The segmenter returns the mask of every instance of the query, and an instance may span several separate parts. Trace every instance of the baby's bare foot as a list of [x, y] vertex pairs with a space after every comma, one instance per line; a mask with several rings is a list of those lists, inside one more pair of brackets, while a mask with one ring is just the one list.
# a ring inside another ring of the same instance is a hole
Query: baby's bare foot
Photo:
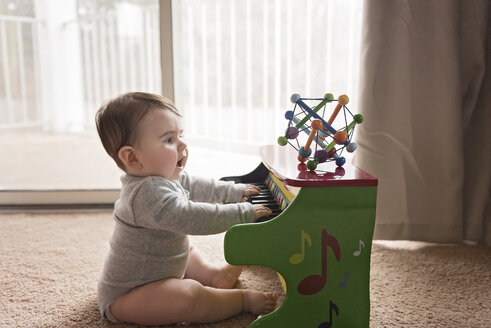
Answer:
[[278, 297], [277, 293], [269, 292], [262, 292], [251, 290], [243, 290], [244, 300], [244, 311], [252, 313], [256, 315], [266, 314], [272, 312], [276, 307]]
[[243, 266], [237, 266], [226, 264], [218, 270], [218, 274], [213, 278], [212, 283], [212, 287], [224, 289], [228, 289], [233, 288], [239, 277], [243, 269]]

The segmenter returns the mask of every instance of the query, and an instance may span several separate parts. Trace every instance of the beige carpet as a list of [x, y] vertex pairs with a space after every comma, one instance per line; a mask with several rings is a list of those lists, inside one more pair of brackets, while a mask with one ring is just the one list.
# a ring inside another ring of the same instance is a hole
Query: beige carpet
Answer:
[[[133, 325], [111, 324], [102, 320], [96, 308], [96, 282], [102, 265], [113, 223], [109, 211], [78, 214], [1, 214], [0, 220], [0, 327], [137, 327]], [[375, 241], [372, 252], [371, 287], [371, 327], [491, 327], [491, 249], [467, 245], [443, 245], [403, 241], [397, 242]], [[247, 267], [241, 278], [241, 287], [283, 292], [274, 272], [268, 269], [259, 267]], [[192, 241], [214, 262], [223, 261], [222, 234], [213, 236], [193, 237]], [[192, 327], [244, 327], [254, 320], [254, 315], [244, 314], [219, 323], [204, 325], [188, 325]]]

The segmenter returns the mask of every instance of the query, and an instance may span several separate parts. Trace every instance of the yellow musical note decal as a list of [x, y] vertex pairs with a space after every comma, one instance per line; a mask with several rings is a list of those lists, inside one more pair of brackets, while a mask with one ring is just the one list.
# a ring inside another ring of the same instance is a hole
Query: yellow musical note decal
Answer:
[[301, 232], [301, 251], [302, 252], [293, 254], [288, 261], [292, 264], [298, 264], [302, 262], [303, 262], [305, 255], [305, 242], [307, 242], [310, 248], [312, 245], [312, 243], [310, 235], [308, 235], [303, 229]]

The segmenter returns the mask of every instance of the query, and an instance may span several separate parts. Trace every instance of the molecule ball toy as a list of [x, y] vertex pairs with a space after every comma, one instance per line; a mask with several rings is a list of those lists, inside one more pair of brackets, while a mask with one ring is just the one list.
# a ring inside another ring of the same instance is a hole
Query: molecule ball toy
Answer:
[[[363, 116], [360, 114], [353, 115], [346, 106], [349, 102], [348, 95], [340, 95], [336, 100], [332, 94], [326, 93], [323, 98], [303, 98], [298, 94], [294, 94], [290, 97], [291, 102], [295, 104], [294, 109], [285, 113], [285, 118], [288, 122], [288, 125], [283, 136], [278, 137], [277, 141], [280, 146], [285, 146], [289, 143], [298, 153], [297, 159], [304, 164], [306, 161], [307, 168], [312, 171], [317, 169], [319, 163], [334, 161], [338, 167], [344, 166], [346, 159], [341, 155], [345, 149], [352, 154], [357, 148], [357, 144], [351, 141], [353, 136], [356, 125], [363, 123]], [[337, 103], [328, 120], [323, 119], [329, 104]], [[343, 124], [336, 128], [333, 125], [337, 117], [341, 111], [344, 117]], [[303, 144], [299, 141], [302, 132], [309, 136]], [[307, 104], [316, 104], [312, 107]]]

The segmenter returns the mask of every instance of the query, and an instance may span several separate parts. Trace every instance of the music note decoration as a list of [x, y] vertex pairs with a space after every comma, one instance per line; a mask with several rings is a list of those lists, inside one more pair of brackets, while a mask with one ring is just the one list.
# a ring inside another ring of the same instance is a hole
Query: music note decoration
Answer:
[[359, 249], [354, 252], [353, 255], [354, 256], [360, 256], [362, 247], [364, 248], [365, 246], [364, 242], [361, 240], [359, 240]]
[[337, 285], [340, 287], [342, 287], [346, 286], [347, 282], [347, 281], [350, 277], [350, 276], [349, 272], [345, 272], [344, 275], [344, 281], [343, 281]]
[[330, 300], [329, 303], [330, 303], [329, 314], [329, 321], [323, 322], [317, 327], [320, 328], [331, 328], [332, 326], [333, 319], [332, 316], [332, 310], [334, 310], [337, 316], [338, 315], [339, 317], [339, 310], [337, 305]]
[[322, 233], [321, 254], [322, 252], [321, 261], [321, 275], [315, 274], [310, 275], [305, 278], [298, 284], [297, 289], [300, 294], [305, 295], [310, 295], [315, 294], [322, 290], [326, 282], [327, 278], [327, 247], [329, 246], [332, 250], [334, 254], [337, 261], [339, 262], [341, 257], [340, 245], [336, 238], [331, 235], [327, 233], [326, 229], [322, 229]]
[[301, 251], [302, 252], [293, 254], [289, 259], [290, 264], [297, 264], [302, 263], [305, 257], [305, 242], [307, 242], [310, 248], [312, 245], [312, 243], [310, 235], [308, 235], [303, 229], [301, 232]]

